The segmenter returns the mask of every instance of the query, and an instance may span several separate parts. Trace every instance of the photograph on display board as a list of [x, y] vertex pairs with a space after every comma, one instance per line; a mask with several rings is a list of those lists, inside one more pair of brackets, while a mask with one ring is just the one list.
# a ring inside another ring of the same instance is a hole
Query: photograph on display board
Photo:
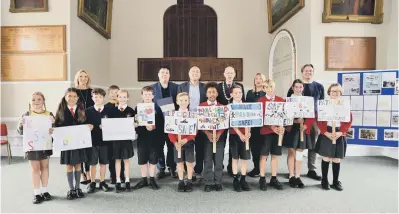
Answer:
[[378, 139], [377, 134], [378, 134], [378, 130], [376, 129], [359, 129], [359, 139], [370, 140], [376, 140]]
[[391, 119], [391, 127], [398, 127], [398, 125], [399, 117], [398, 112], [392, 112]]
[[393, 141], [398, 141], [398, 130], [389, 129], [385, 129], [384, 132], [384, 140]]
[[363, 76], [363, 94], [381, 94], [381, 73], [364, 73]]
[[349, 139], [354, 139], [354, 128], [350, 128], [346, 133], [346, 138]]
[[383, 73], [382, 74], [382, 87], [385, 88], [395, 88], [396, 74], [396, 72], [385, 72]]

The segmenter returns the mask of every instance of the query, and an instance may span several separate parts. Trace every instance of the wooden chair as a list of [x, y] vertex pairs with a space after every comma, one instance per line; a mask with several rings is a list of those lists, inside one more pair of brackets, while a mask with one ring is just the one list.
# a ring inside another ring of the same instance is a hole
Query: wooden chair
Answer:
[[7, 147], [8, 159], [8, 161], [10, 165], [12, 157], [11, 153], [11, 149], [10, 144], [8, 138], [8, 134], [7, 125], [5, 123], [1, 123], [1, 137], [5, 137], [5, 140], [1, 139], [0, 143], [2, 147], [4, 145], [8, 146]]

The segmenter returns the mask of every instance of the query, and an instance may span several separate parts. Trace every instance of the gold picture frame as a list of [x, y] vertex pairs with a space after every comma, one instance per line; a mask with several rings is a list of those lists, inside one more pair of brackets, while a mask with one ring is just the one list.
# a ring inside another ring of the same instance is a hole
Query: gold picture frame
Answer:
[[268, 27], [269, 33], [273, 33], [276, 30], [293, 16], [305, 6], [305, 0], [268, 0], [267, 2], [268, 20]]
[[346, 0], [324, 0], [324, 10], [322, 16], [322, 23], [341, 22], [351, 22], [366, 23], [379, 24], [383, 23], [383, 0], [356, 0], [352, 1]]
[[49, 11], [48, 4], [48, 0], [10, 0], [10, 5], [9, 12], [14, 13], [33, 12], [47, 12]]
[[113, 0], [78, 0], [78, 17], [88, 24], [91, 27], [104, 37], [104, 38], [109, 39], [111, 38], [112, 11]]

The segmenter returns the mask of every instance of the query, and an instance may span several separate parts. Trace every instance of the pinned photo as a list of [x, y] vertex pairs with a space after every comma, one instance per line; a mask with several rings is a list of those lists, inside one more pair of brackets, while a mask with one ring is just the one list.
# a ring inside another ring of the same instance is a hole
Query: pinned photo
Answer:
[[378, 139], [377, 134], [378, 134], [377, 129], [359, 129], [359, 139], [370, 140], [376, 140]]

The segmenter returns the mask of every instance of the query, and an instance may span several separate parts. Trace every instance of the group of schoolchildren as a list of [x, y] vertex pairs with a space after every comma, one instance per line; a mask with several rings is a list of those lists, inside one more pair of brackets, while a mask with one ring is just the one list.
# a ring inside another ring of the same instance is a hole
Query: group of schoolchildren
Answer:
[[[66, 171], [69, 188], [67, 199], [83, 198], [85, 196], [80, 186], [80, 182], [83, 163], [90, 165], [89, 172], [86, 168], [85, 176], [91, 178], [87, 188], [87, 193], [93, 193], [100, 189], [107, 192], [113, 190], [105, 181], [106, 168], [107, 164], [113, 165], [114, 172], [110, 171], [116, 181], [115, 192], [135, 190], [147, 186], [155, 190], [160, 188], [156, 182], [155, 177], [159, 143], [156, 136], [164, 133], [163, 127], [157, 127], [158, 121], [162, 119], [163, 115], [156, 115], [155, 125], [139, 126], [132, 124], [138, 136], [137, 141], [138, 163], [140, 167], [142, 177], [136, 185], [131, 188], [130, 181], [130, 164], [129, 160], [134, 154], [132, 140], [125, 140], [109, 142], [102, 140], [101, 118], [116, 118], [135, 117], [137, 111], [128, 106], [129, 94], [127, 90], [120, 90], [115, 86], [111, 86], [108, 92], [115, 99], [104, 105], [105, 90], [96, 87], [90, 91], [94, 105], [85, 109], [87, 98], [82, 102], [78, 100], [82, 92], [75, 88], [68, 88], [62, 98], [54, 117], [46, 108], [44, 95], [39, 92], [34, 93], [28, 111], [22, 116], [50, 116], [54, 127], [61, 127], [86, 124], [91, 129], [92, 147], [65, 151], [61, 152], [60, 164], [67, 166]], [[331, 187], [327, 179], [329, 165], [332, 161], [333, 179], [332, 189], [342, 190], [342, 184], [338, 179], [340, 168], [340, 160], [345, 156], [346, 146], [345, 132], [351, 127], [351, 122], [335, 124], [336, 130], [332, 131], [333, 125], [329, 122], [316, 122], [321, 131], [315, 148], [312, 148], [310, 141], [310, 129], [316, 118], [295, 118], [292, 126], [281, 127], [277, 126], [264, 126], [260, 128], [259, 188], [263, 191], [267, 190], [265, 172], [268, 159], [271, 163], [271, 173], [270, 186], [280, 190], [284, 187], [277, 179], [278, 157], [282, 155], [282, 146], [278, 146], [279, 135], [284, 135], [283, 146], [289, 148], [288, 155], [289, 183], [291, 187], [305, 188], [300, 178], [301, 166], [304, 149], [315, 149], [319, 155], [323, 156], [322, 165], [322, 188], [327, 190]], [[203, 132], [206, 136], [203, 143], [204, 147], [204, 168], [203, 175], [205, 184], [204, 191], [209, 192], [213, 190], [222, 191], [222, 180], [224, 151], [226, 140], [223, 136], [224, 130], [218, 130], [215, 137], [213, 131], [196, 131]], [[233, 187], [236, 192], [251, 190], [246, 180], [247, 162], [251, 157], [250, 151], [246, 149], [245, 143], [251, 138], [251, 128], [229, 128], [229, 146], [232, 157]], [[193, 172], [195, 139], [195, 135], [182, 135], [168, 134], [169, 139], [174, 145], [174, 160], [177, 164], [177, 168], [179, 181], [177, 187], [178, 192], [191, 192], [193, 188]], [[52, 155], [51, 149], [45, 151], [30, 151], [26, 153], [32, 168], [32, 176], [34, 191], [33, 204], [52, 199], [47, 190], [48, 176], [48, 157]], [[264, 90], [266, 94], [257, 100], [263, 104], [263, 114], [266, 110], [265, 106], [266, 102], [285, 102], [284, 98], [275, 95], [275, 84], [273, 80], [265, 80], [264, 85]], [[222, 106], [217, 102], [218, 92], [217, 82], [208, 82], [205, 86], [207, 101], [200, 103], [200, 106]], [[188, 111], [190, 98], [188, 93], [182, 92], [176, 96], [177, 111]], [[243, 89], [240, 85], [231, 85], [230, 92], [231, 98], [230, 103], [242, 103]], [[142, 87], [141, 93], [142, 103], [152, 103], [154, 98], [154, 90], [151, 86]], [[339, 84], [332, 84], [328, 89], [327, 93], [333, 101], [340, 98], [342, 90]], [[302, 96], [304, 84], [298, 79], [292, 83], [293, 96]], [[96, 172], [98, 163], [100, 167], [100, 179], [99, 188], [96, 187]], [[17, 130], [22, 134], [24, 121], [23, 117]], [[216, 153], [213, 153], [213, 139], [216, 139]], [[238, 165], [240, 160], [241, 166], [240, 174]], [[48, 131], [52, 134], [53, 128]], [[303, 139], [299, 136], [303, 133]], [[148, 181], [147, 171], [150, 177]], [[186, 180], [184, 175], [186, 171]]]

